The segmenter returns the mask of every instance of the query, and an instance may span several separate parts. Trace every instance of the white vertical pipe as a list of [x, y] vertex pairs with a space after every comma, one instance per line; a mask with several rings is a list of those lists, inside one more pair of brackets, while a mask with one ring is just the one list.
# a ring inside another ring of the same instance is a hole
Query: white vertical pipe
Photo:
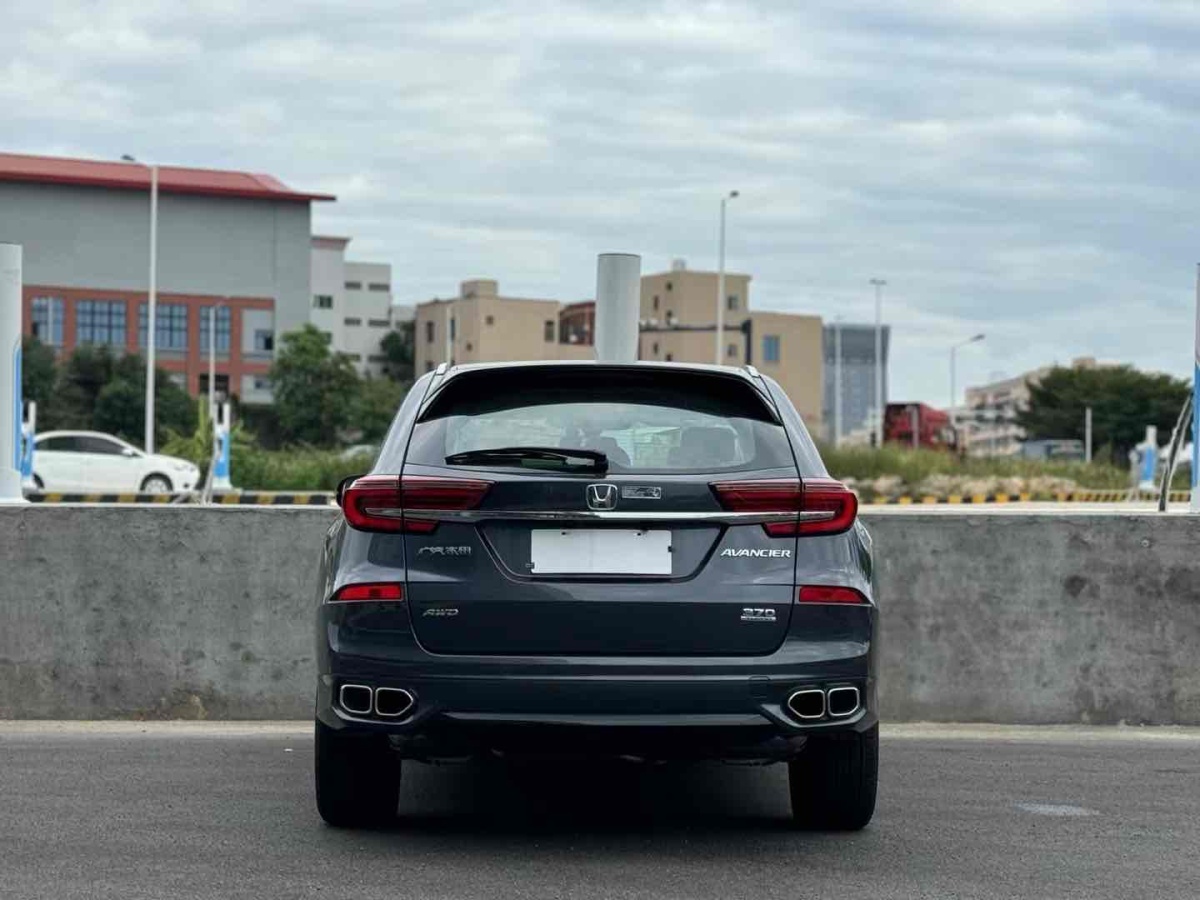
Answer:
[[208, 404], [210, 417], [215, 421], [216, 416], [215, 395], [216, 317], [217, 307], [214, 305], [209, 308], [209, 330], [210, 346], [209, 355]]
[[640, 309], [640, 279], [641, 257], [634, 254], [607, 253], [599, 255], [597, 265], [595, 333], [595, 351], [597, 362], [632, 363], [638, 359], [638, 325]]
[[144, 449], [147, 454], [154, 453], [156, 335], [157, 269], [158, 209], [158, 165], [150, 166], [151, 185], [149, 282], [148, 287], [146, 383]]
[[22, 281], [22, 245], [0, 242], [0, 503], [23, 503], [20, 467], [21, 436], [22, 430], [21, 337], [22, 307], [21, 299]]
[[1085, 462], [1091, 464], [1093, 453], [1092, 449], [1093, 443], [1093, 409], [1089, 406], [1085, 408]]

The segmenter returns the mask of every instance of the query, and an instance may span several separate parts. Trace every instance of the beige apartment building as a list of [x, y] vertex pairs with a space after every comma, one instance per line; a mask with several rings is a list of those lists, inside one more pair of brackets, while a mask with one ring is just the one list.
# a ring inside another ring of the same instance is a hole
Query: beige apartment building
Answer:
[[594, 354], [590, 345], [561, 343], [559, 339], [559, 316], [563, 305], [555, 300], [506, 297], [500, 295], [497, 280], [477, 279], [463, 282], [457, 297], [433, 300], [417, 305], [414, 354], [415, 370], [418, 374], [433, 370], [441, 362], [450, 361], [457, 364], [484, 362], [553, 359], [592, 359]]
[[[563, 304], [556, 300], [504, 297], [495, 280], [477, 279], [461, 283], [459, 297], [433, 300], [417, 305], [414, 356], [417, 373], [429, 371], [448, 359], [456, 363], [550, 359], [593, 359], [594, 302]], [[823, 392], [823, 328], [820, 316], [749, 311], [750, 275], [726, 273], [723, 363], [734, 366], [750, 364], [779, 381], [815, 435], [820, 433]], [[670, 271], [642, 277], [639, 358], [645, 360], [714, 363], [716, 354], [715, 308], [718, 284], [718, 273], [689, 270], [678, 260]]]
[[[722, 364], [737, 366], [750, 364], [779, 382], [814, 433], [820, 435], [823, 401], [823, 323], [819, 316], [785, 313], [751, 311], [749, 299], [750, 275], [726, 272], [722, 350]], [[716, 304], [719, 282], [719, 273], [687, 269], [683, 261], [676, 261], [671, 271], [644, 276], [641, 283], [641, 328], [639, 358], [646, 360], [712, 363], [716, 361]]]

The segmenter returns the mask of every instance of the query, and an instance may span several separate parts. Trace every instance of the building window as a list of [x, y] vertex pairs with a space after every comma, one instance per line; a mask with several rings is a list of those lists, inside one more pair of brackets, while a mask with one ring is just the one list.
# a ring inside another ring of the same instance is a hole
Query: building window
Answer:
[[555, 324], [554, 320], [546, 320], [544, 323], [544, 340], [547, 342], [555, 342]]
[[673, 354], [671, 353], [667, 353], [665, 357], [665, 361], [669, 361], [667, 362], [673, 361]]
[[391, 326], [388, 320], [380, 319], [369, 319], [367, 324], [371, 327], [378, 328], [387, 328]]
[[388, 362], [388, 358], [386, 355], [378, 354], [373, 354], [368, 356], [368, 362], [380, 364]]
[[668, 281], [665, 284], [665, 290], [670, 293], [673, 289], [673, 287], [672, 282]]
[[736, 357], [738, 354], [738, 345], [732, 343], [727, 345], [727, 357]]
[[390, 291], [390, 285], [386, 283], [368, 283], [368, 291], [381, 292], [386, 292]]
[[[180, 304], [156, 304], [155, 317], [155, 339], [156, 351], [175, 352], [185, 352], [188, 345], [187, 306]], [[148, 304], [139, 304], [139, 347], [145, 348], [147, 344], [148, 318]]]
[[739, 297], [735, 294], [727, 296], [727, 310], [731, 311], [735, 311], [739, 309]]
[[354, 362], [362, 362], [362, 355], [358, 353], [348, 353], [344, 355], [351, 361]]
[[[216, 374], [213, 381], [216, 395], [218, 399], [225, 399], [229, 397], [230, 388], [229, 386], [229, 374]], [[198, 384], [198, 390], [200, 394], [206, 395], [208, 391], [208, 376], [206, 372], [199, 375]]]
[[767, 335], [763, 337], [763, 356], [764, 362], [769, 362], [774, 363], [780, 361], [780, 337], [776, 335]]
[[488, 326], [494, 326], [494, 315], [487, 315], [485, 319], [485, 324]]
[[652, 308], [654, 311], [658, 311], [660, 306], [660, 300], [659, 295], [654, 295], [652, 299]]
[[61, 298], [54, 297], [37, 297], [32, 300], [31, 317], [32, 335], [42, 343], [53, 346], [61, 346], [63, 342], [64, 302]]
[[456, 320], [454, 317], [451, 317], [449, 321], [449, 332], [450, 340], [453, 341], [457, 339]]
[[313, 304], [316, 309], [332, 309], [333, 305], [333, 299], [332, 295], [315, 295]]
[[658, 342], [654, 342], [652, 345], [652, 353], [656, 356], [659, 352], [660, 348]]
[[126, 306], [124, 301], [82, 300], [76, 304], [76, 340], [78, 344], [88, 343], [115, 346], [123, 346], [125, 342], [126, 328]]
[[[221, 306], [217, 308], [215, 323], [216, 328], [215, 343], [215, 348], [218, 353], [229, 353], [231, 338], [231, 311], [229, 307]], [[200, 307], [200, 352], [205, 353], [209, 352], [209, 342], [211, 333], [211, 323], [210, 319], [212, 307]]]
[[425, 366], [426, 372], [433, 371], [434, 365], [432, 361], [427, 361]]
[[274, 340], [274, 334], [272, 330], [266, 329], [256, 329], [254, 333], [254, 348], [256, 352], [273, 352]]
[[435, 322], [430, 321], [425, 322], [426, 338], [427, 343], [431, 343], [434, 341], [435, 331]]
[[349, 326], [361, 326], [362, 322], [362, 319], [358, 317], [346, 317], [344, 320], [344, 325]]
[[349, 290], [362, 290], [362, 281], [346, 281], [344, 284], [345, 288]]

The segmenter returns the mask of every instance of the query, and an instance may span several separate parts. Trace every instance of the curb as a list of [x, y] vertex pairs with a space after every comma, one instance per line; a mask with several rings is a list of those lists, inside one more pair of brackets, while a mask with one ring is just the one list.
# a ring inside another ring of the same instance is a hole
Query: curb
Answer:
[[[31, 503], [52, 504], [64, 503], [190, 505], [196, 504], [196, 494], [99, 493], [95, 494], [69, 493], [50, 493], [34, 492], [25, 496]], [[212, 503], [216, 505], [237, 505], [328, 506], [333, 504], [333, 492], [290, 493], [276, 492], [240, 492], [214, 495]]]

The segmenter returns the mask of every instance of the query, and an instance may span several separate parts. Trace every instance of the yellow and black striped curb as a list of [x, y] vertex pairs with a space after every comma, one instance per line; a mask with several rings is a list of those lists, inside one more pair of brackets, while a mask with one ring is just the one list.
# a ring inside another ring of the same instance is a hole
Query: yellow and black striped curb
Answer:
[[[63, 503], [121, 504], [164, 504], [190, 505], [198, 502], [197, 495], [188, 494], [98, 493], [94, 494], [72, 493], [48, 493], [38, 492], [28, 494], [25, 498], [34, 503], [52, 504]], [[218, 505], [289, 506], [327, 506], [333, 503], [333, 494], [329, 492], [295, 493], [273, 492], [244, 492], [238, 493], [215, 494], [211, 502]]]
[[[943, 496], [933, 495], [916, 496], [912, 495], [891, 496], [875, 495], [859, 495], [861, 505], [942, 505], [995, 504], [1041, 502], [1066, 503], [1117, 503], [1129, 500], [1144, 501], [1158, 500], [1157, 492], [1136, 492], [1132, 496], [1128, 490], [1112, 491], [1087, 491], [1052, 493], [1023, 493], [1011, 494], [1005, 493]], [[1190, 491], [1172, 491], [1169, 495], [1170, 502], [1187, 502], [1190, 498]]]

